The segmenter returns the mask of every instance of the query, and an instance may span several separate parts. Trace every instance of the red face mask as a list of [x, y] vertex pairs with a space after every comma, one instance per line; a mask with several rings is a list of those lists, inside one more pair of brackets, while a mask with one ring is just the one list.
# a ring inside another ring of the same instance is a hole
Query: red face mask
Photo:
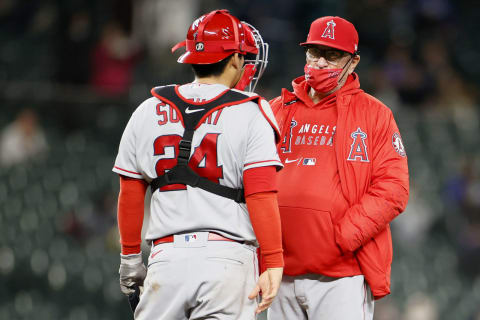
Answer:
[[241, 77], [237, 83], [234, 88], [239, 90], [244, 91], [247, 86], [249, 85], [252, 80], [254, 75], [255, 75], [256, 69], [254, 65], [252, 64], [245, 64], [244, 69]]
[[319, 93], [325, 93], [329, 92], [337, 87], [339, 77], [343, 70], [342, 68], [336, 69], [318, 69], [314, 68], [307, 64], [304, 66], [305, 78], [309, 86]]

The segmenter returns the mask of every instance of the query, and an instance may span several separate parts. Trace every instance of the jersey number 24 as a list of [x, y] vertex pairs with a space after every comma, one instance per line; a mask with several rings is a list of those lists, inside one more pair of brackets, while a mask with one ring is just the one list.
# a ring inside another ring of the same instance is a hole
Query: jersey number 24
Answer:
[[[219, 183], [219, 179], [223, 177], [223, 170], [222, 166], [219, 166], [217, 160], [217, 144], [219, 133], [207, 133], [203, 138], [199, 145], [195, 148], [188, 163], [191, 169], [201, 176], [206, 178], [216, 183]], [[164, 135], [156, 138], [154, 142], [154, 155], [162, 157], [156, 162], [156, 172], [158, 176], [165, 174], [166, 172], [177, 164], [177, 158], [180, 140], [183, 138], [179, 135]], [[186, 186], [182, 184], [173, 184], [160, 188], [160, 191], [185, 190]]]

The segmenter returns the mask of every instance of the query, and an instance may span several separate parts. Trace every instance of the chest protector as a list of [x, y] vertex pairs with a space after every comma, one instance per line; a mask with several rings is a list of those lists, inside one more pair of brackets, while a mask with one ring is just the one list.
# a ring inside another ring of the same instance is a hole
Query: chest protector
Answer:
[[240, 203], [245, 203], [244, 188], [236, 189], [221, 185], [197, 174], [188, 164], [190, 158], [192, 139], [195, 131], [210, 114], [215, 111], [228, 106], [241, 104], [250, 101], [255, 101], [260, 104], [259, 96], [251, 96], [232, 90], [227, 90], [213, 99], [202, 103], [198, 103], [187, 100], [178, 93], [178, 86], [173, 85], [153, 88], [151, 93], [158, 99], [174, 108], [177, 112], [185, 129], [183, 136], [179, 144], [179, 151], [176, 159], [178, 163], [163, 175], [159, 176], [151, 181], [150, 185], [152, 194], [158, 189], [165, 186], [173, 184], [182, 184], [197, 187], [220, 196], [225, 197]]

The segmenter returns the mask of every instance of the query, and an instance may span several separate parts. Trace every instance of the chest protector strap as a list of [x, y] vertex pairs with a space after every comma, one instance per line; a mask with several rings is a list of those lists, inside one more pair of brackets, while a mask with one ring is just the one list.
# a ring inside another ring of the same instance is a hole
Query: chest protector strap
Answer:
[[245, 203], [244, 188], [236, 189], [221, 185], [197, 174], [188, 164], [190, 157], [193, 136], [196, 128], [213, 112], [227, 106], [240, 104], [249, 101], [255, 100], [259, 103], [259, 96], [250, 96], [231, 90], [227, 90], [222, 94], [211, 100], [201, 103], [190, 102], [186, 100], [178, 94], [178, 86], [171, 86], [157, 87], [152, 90], [152, 94], [160, 100], [175, 109], [180, 117], [185, 129], [183, 136], [179, 144], [179, 150], [177, 158], [177, 164], [166, 173], [152, 180], [150, 184], [152, 194], [158, 189], [165, 186], [173, 184], [182, 184], [197, 187], [220, 196], [228, 198], [240, 203]]

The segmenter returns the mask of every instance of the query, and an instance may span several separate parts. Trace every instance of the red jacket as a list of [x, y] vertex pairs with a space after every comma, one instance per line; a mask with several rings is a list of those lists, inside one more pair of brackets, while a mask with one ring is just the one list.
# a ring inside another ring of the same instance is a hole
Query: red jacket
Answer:
[[[319, 254], [317, 245], [313, 244], [306, 255], [305, 248], [297, 248], [297, 252], [292, 252], [291, 256], [307, 265], [312, 252], [316, 260], [313, 269], [318, 273], [334, 277], [349, 276], [362, 273], [369, 285], [375, 298], [380, 298], [390, 293], [390, 276], [392, 257], [392, 244], [389, 223], [405, 209], [409, 195], [409, 184], [407, 159], [399, 131], [390, 109], [374, 98], [361, 90], [357, 74], [353, 74], [345, 85], [335, 93], [338, 116], [334, 138], [334, 145], [343, 196], [348, 203], [348, 209], [342, 214], [331, 218], [327, 227], [319, 224], [325, 240]], [[307, 94], [308, 87], [303, 76], [292, 81], [294, 92], [283, 89], [281, 95], [270, 102], [284, 138], [297, 108], [310, 107], [311, 112], [316, 112]], [[289, 249], [289, 242], [294, 242], [302, 231], [289, 232], [288, 227], [299, 228], [293, 212], [296, 208], [289, 208], [287, 222], [280, 207], [284, 232], [284, 247]], [[279, 185], [279, 199], [282, 195], [282, 191], [302, 187], [289, 184], [288, 186]], [[288, 275], [290, 257], [285, 249], [285, 269]], [[351, 260], [352, 255], [356, 261]]]

